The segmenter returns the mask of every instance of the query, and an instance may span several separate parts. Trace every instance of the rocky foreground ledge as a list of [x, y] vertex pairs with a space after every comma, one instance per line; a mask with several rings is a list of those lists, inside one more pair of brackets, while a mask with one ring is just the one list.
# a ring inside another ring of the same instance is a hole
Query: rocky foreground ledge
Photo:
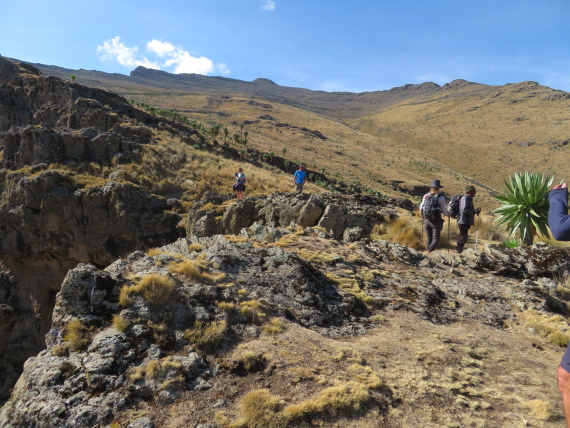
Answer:
[[[69, 271], [58, 294], [51, 328], [46, 337], [47, 349], [26, 362], [23, 373], [0, 415], [0, 427], [81, 427], [104, 426], [120, 419], [125, 427], [124, 413], [141, 406], [169, 406], [192, 393], [197, 412], [214, 404], [200, 398], [222, 377], [232, 377], [234, 384], [261, 369], [270, 377], [273, 371], [261, 356], [249, 364], [226, 358], [239, 344], [280, 334], [289, 322], [331, 339], [354, 337], [375, 329], [384, 313], [410, 312], [437, 325], [469, 321], [501, 329], [518, 317], [522, 309], [547, 314], [568, 314], [567, 296], [552, 276], [568, 267], [569, 253], [544, 245], [512, 250], [490, 245], [482, 252], [467, 250], [463, 255], [436, 253], [429, 258], [407, 247], [388, 242], [363, 240], [350, 244], [340, 242], [319, 228], [276, 228], [255, 224], [235, 235], [183, 239], [149, 253], [135, 252], [102, 270], [83, 263]], [[374, 393], [383, 406], [396, 405], [393, 392], [387, 387]], [[150, 416], [128, 426], [154, 426], [152, 411]], [[231, 406], [234, 396], [215, 398]], [[204, 426], [226, 426], [213, 420]]]

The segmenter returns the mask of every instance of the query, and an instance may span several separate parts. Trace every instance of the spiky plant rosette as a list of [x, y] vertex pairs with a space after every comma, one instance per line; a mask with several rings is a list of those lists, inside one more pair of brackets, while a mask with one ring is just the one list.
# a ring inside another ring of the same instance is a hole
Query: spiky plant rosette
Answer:
[[549, 190], [555, 176], [546, 176], [541, 173], [523, 172], [525, 173], [516, 173], [504, 182], [505, 190], [505, 196], [493, 196], [503, 204], [492, 211], [499, 216], [495, 221], [499, 225], [506, 225], [507, 232], [513, 237], [519, 231], [521, 241], [530, 245], [537, 231], [545, 237], [550, 236], [547, 224], [548, 210], [549, 206], [548, 201]]

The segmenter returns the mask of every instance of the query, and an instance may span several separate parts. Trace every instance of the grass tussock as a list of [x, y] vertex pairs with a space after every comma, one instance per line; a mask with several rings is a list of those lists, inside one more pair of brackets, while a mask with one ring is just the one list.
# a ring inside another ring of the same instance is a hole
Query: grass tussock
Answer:
[[521, 318], [525, 324], [537, 334], [556, 346], [566, 347], [570, 342], [570, 326], [567, 320], [560, 315], [548, 316], [537, 311], [533, 310], [529, 310], [524, 312]]
[[173, 265], [169, 267], [170, 272], [182, 275], [190, 279], [203, 283], [217, 283], [223, 281], [226, 277], [225, 273], [220, 273], [215, 275], [207, 272], [206, 268], [203, 264], [198, 261], [194, 260], [187, 260]]
[[184, 378], [182, 374], [183, 370], [182, 364], [176, 361], [171, 357], [167, 357], [165, 358], [151, 361], [147, 364], [134, 370], [130, 375], [130, 378], [134, 383], [141, 380], [159, 382], [161, 384], [160, 389], [165, 389], [169, 387], [179, 386], [184, 382]]
[[540, 399], [535, 399], [525, 403], [525, 407], [529, 409], [536, 419], [547, 421], [556, 419], [556, 413], [554, 405], [544, 400]]
[[221, 301], [223, 302], [218, 302], [216, 305], [219, 310], [229, 315], [235, 314], [236, 310], [236, 306], [234, 303], [230, 302], [225, 302]]
[[284, 332], [286, 329], [285, 323], [279, 318], [271, 318], [263, 327], [263, 333], [270, 336], [275, 336], [280, 334]]
[[195, 324], [193, 329], [186, 330], [183, 337], [190, 342], [190, 345], [194, 346], [200, 350], [205, 351], [215, 351], [224, 340], [226, 336], [228, 328], [226, 321], [202, 322], [198, 320]]
[[127, 285], [123, 286], [120, 293], [119, 302], [121, 306], [127, 306], [131, 304], [133, 296], [142, 296], [147, 303], [153, 306], [158, 307], [165, 305], [171, 297], [174, 291], [175, 285], [174, 281], [171, 277], [157, 274], [149, 274], [140, 279], [136, 285], [132, 286]]
[[191, 252], [199, 252], [203, 250], [203, 246], [201, 244], [197, 243], [191, 243], [193, 244], [189, 244], [188, 249]]
[[401, 217], [386, 225], [386, 234], [381, 235], [382, 239], [395, 242], [409, 247], [418, 250], [422, 248], [421, 235], [422, 237], [422, 226], [421, 221], [411, 216], [407, 216], [405, 217]]
[[258, 323], [262, 322], [266, 316], [265, 312], [262, 310], [263, 306], [259, 301], [255, 300], [250, 300], [248, 301], [240, 302], [240, 313], [246, 317], [249, 322]]
[[155, 256], [167, 254], [165, 251], [159, 248], [150, 248], [146, 253], [147, 256], [151, 257], [155, 257]]
[[301, 257], [313, 263], [324, 264], [330, 264], [342, 259], [339, 255], [318, 251], [313, 251], [302, 249], [296, 253]]
[[69, 349], [75, 351], [80, 351], [84, 349], [88, 345], [89, 341], [87, 334], [86, 329], [83, 324], [79, 319], [73, 319], [67, 323], [65, 328], [64, 339]]
[[114, 314], [112, 320], [112, 327], [121, 332], [122, 332], [126, 331], [129, 326], [129, 322], [124, 318], [117, 314]]
[[294, 425], [299, 421], [310, 419], [315, 419], [326, 416], [352, 416], [362, 410], [363, 406], [372, 399], [369, 387], [358, 382], [351, 381], [324, 389], [312, 397], [297, 404], [286, 405], [285, 401], [280, 397], [273, 394], [267, 389], [254, 390], [245, 395], [239, 402], [239, 420], [235, 422], [229, 422], [225, 417], [218, 418], [218, 422], [229, 428], [243, 428], [247, 427], [264, 428], [280, 428]]

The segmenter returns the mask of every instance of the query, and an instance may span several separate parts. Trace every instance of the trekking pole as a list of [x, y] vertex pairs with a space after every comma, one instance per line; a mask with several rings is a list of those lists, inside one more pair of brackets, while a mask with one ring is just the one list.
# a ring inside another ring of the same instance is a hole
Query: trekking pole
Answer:
[[[421, 246], [424, 246], [423, 236], [424, 230], [424, 222], [423, 213], [421, 216]], [[427, 246], [426, 249], [427, 251]]]
[[478, 218], [476, 233], [476, 250], [478, 250], [478, 236], [480, 221], [480, 215], [479, 213], [477, 214]]
[[450, 251], [450, 218], [448, 215], [448, 254]]

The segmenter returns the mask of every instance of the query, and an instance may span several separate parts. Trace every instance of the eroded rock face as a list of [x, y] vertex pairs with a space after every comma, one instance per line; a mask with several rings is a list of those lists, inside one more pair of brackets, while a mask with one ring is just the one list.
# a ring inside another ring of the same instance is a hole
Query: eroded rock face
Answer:
[[[195, 351], [206, 351], [199, 342], [193, 342], [185, 332], [198, 328], [196, 323], [224, 326], [218, 348], [234, 347], [238, 338], [250, 334], [271, 315], [285, 317], [326, 334], [335, 335], [365, 331], [367, 310], [354, 296], [340, 290], [318, 270], [302, 259], [279, 248], [257, 249], [249, 243], [233, 243], [221, 236], [196, 240], [204, 248], [200, 253], [189, 251], [189, 242], [182, 240], [163, 248], [164, 253], [151, 258], [139, 251], [101, 271], [92, 265], [81, 265], [69, 271], [57, 297], [51, 329], [46, 336], [47, 349], [27, 362], [10, 400], [4, 407], [0, 416], [0, 426], [71, 427], [85, 427], [110, 423], [119, 410], [142, 401], [154, 400], [167, 403], [179, 397], [183, 391], [209, 389], [208, 380], [217, 374], [216, 365], [208, 362]], [[137, 279], [151, 274], [171, 279], [174, 287], [169, 298], [159, 304], [143, 294], [132, 293], [128, 303], [120, 300], [121, 288], [136, 286]], [[175, 273], [169, 268], [188, 258], [202, 264], [206, 272], [217, 276], [217, 280], [206, 281]], [[71, 321], [80, 321], [83, 342], [79, 343], [68, 335]], [[113, 320], [113, 316], [120, 316], [125, 325], [121, 330]], [[237, 308], [231, 311], [224, 310], [222, 303]], [[151, 374], [151, 365], [158, 371]]]
[[142, 146], [153, 142], [152, 131], [142, 124], [155, 124], [156, 119], [130, 106], [124, 98], [106, 91], [90, 88], [53, 77], [42, 77], [38, 70], [31, 66], [17, 65], [0, 57], [0, 257], [13, 279], [9, 286], [10, 297], [0, 292], [1, 317], [11, 319], [13, 324], [9, 334], [0, 336], [0, 374], [0, 404], [7, 398], [15, 377], [12, 373], [20, 371], [25, 359], [43, 349], [42, 338], [50, 325], [55, 296], [67, 271], [81, 262], [105, 266], [120, 256], [137, 249], [163, 245], [176, 239], [183, 233], [176, 228], [181, 217], [173, 211], [175, 201], [153, 195], [143, 188], [93, 177], [93, 183], [82, 182], [74, 172], [63, 172], [50, 169], [49, 164], [65, 165], [90, 162], [119, 163], [137, 160]]
[[[395, 218], [393, 207], [397, 206], [407, 209], [412, 208], [409, 200], [385, 199], [373, 197], [363, 197], [356, 195], [346, 196], [331, 194], [277, 194], [243, 199], [228, 207], [219, 207], [229, 199], [211, 195], [196, 203], [189, 213], [186, 231], [187, 236], [211, 236], [217, 234], [238, 234], [244, 228], [251, 227], [255, 222], [276, 227], [287, 227], [292, 224], [304, 227], [321, 227], [337, 239], [352, 243], [369, 235], [374, 225], [388, 218]], [[208, 209], [203, 208], [210, 205]]]

